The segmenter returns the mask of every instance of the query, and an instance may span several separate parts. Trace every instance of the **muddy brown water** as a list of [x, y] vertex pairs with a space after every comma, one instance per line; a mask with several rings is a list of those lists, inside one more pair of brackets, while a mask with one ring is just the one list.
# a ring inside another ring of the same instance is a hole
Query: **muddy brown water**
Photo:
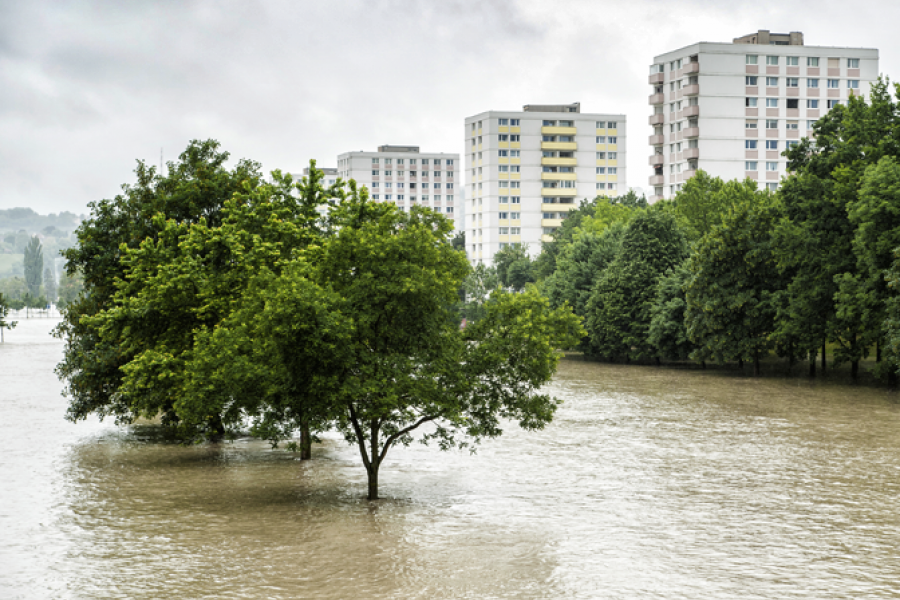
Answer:
[[121, 428], [94, 420], [73, 425], [63, 419], [66, 403], [53, 372], [62, 344], [46, 335], [55, 320], [30, 318], [6, 336], [0, 360], [0, 598], [754, 598], [900, 598], [900, 405], [896, 395], [876, 388], [794, 378], [745, 378], [732, 374], [564, 361], [550, 389], [565, 402], [554, 422], [542, 432], [528, 433], [512, 427], [473, 455], [418, 446], [391, 451], [381, 472], [381, 502], [367, 503], [364, 472], [355, 450], [334, 436], [315, 448], [311, 463], [250, 438], [219, 445], [182, 446], [165, 441], [152, 426]]

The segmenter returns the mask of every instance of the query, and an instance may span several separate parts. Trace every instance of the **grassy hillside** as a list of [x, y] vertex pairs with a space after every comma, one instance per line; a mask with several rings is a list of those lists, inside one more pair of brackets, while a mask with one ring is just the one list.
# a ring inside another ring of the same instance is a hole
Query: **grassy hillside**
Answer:
[[14, 275], [22, 275], [24, 272], [24, 254], [0, 254], [0, 277], [8, 277]]

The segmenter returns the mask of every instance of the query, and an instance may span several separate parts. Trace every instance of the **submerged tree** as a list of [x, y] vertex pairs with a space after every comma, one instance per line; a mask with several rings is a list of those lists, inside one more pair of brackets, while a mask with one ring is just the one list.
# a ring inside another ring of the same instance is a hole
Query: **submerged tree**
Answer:
[[13, 321], [11, 322], [6, 320], [10, 307], [7, 301], [1, 293], [0, 296], [0, 343], [3, 343], [3, 330], [16, 328], [17, 322]]

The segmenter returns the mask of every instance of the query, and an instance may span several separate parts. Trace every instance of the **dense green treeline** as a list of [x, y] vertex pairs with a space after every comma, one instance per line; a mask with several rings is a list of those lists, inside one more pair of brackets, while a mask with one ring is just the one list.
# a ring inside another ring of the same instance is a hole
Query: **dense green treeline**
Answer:
[[518, 288], [524, 284], [516, 275], [525, 271], [554, 307], [569, 305], [584, 319], [587, 333], [578, 347], [589, 355], [615, 361], [680, 360], [751, 363], [759, 373], [761, 359], [773, 353], [793, 362], [809, 358], [812, 373], [819, 355], [822, 369], [847, 363], [855, 377], [861, 360], [875, 353], [877, 375], [893, 379], [900, 363], [900, 120], [900, 89], [883, 80], [874, 85], [869, 98], [852, 97], [846, 106], [836, 107], [815, 123], [813, 139], [804, 139], [786, 152], [789, 174], [775, 193], [759, 190], [753, 181], [723, 181], [699, 171], [674, 198], [648, 206], [631, 198], [598, 198], [574, 210], [554, 238], [532, 262], [508, 247], [498, 254], [496, 275], [506, 287]]

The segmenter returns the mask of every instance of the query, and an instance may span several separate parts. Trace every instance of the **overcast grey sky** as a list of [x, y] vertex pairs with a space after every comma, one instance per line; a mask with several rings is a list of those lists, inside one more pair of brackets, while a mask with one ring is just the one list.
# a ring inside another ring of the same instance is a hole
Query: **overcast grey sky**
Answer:
[[335, 166], [337, 153], [352, 150], [373, 150], [379, 144], [414, 144], [426, 151], [462, 152], [464, 117], [487, 110], [519, 110], [523, 104], [581, 102], [584, 112], [626, 113], [629, 124], [629, 186], [646, 187], [647, 168], [648, 67], [655, 55], [699, 41], [726, 41], [758, 29], [804, 32], [807, 45], [859, 46], [879, 48], [881, 72], [900, 79], [900, 2], [831, 0], [808, 2], [757, 0], [752, 2], [631, 0], [627, 1], [450, 0], [196, 1], [0, 1], [0, 207], [29, 206], [40, 212], [85, 211], [88, 202], [115, 195], [122, 183], [130, 182], [137, 157], [158, 164], [161, 147], [167, 160], [174, 159], [190, 139], [216, 138], [236, 158], [256, 159], [267, 169], [299, 170], [313, 157], [322, 166]]

